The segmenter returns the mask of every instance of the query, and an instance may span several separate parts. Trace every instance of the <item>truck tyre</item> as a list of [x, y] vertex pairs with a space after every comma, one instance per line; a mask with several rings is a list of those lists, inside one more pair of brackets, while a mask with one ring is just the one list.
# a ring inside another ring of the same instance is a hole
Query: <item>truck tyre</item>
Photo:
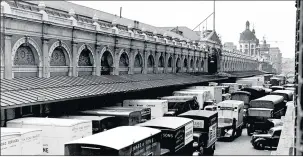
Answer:
[[265, 145], [263, 144], [265, 144], [263, 140], [256, 142], [257, 149], [262, 150], [266, 149], [265, 148]]

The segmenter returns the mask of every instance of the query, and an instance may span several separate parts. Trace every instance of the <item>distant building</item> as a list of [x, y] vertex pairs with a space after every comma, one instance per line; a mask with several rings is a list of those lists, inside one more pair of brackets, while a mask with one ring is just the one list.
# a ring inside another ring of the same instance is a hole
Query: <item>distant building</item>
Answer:
[[237, 50], [237, 46], [233, 44], [235, 43], [232, 42], [225, 42], [223, 46], [226, 50], [235, 51]]
[[289, 74], [287, 75], [294, 74], [295, 72], [295, 67], [294, 69], [295, 65], [295, 59], [293, 58], [282, 58], [282, 74]]
[[269, 48], [269, 53], [271, 61], [273, 64], [273, 68], [276, 70], [277, 74], [281, 74], [282, 70], [282, 53], [281, 53], [279, 48], [277, 47], [271, 47], [273, 48]]
[[250, 30], [250, 24], [248, 20], [246, 23], [246, 29], [241, 33], [240, 34], [239, 47], [240, 45], [240, 51], [245, 54], [251, 56], [255, 57], [259, 56], [259, 39], [256, 38], [255, 31], [254, 29]]

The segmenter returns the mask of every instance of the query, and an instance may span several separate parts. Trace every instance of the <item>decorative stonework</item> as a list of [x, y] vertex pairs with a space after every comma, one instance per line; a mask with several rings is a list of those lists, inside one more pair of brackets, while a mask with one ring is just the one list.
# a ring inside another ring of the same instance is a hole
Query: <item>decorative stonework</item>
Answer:
[[[24, 38], [20, 38], [14, 45], [12, 49], [12, 60], [13, 62], [15, 60], [15, 56], [18, 49], [22, 44], [26, 43], [30, 45], [33, 49], [31, 49], [32, 51], [30, 52], [35, 53], [37, 54], [37, 58], [34, 59], [37, 59], [36, 64], [40, 67], [42, 67], [41, 51], [40, 47], [38, 45], [32, 38], [28, 37], [22, 37]], [[14, 62], [11, 63], [14, 64]], [[34, 49], [34, 51], [32, 50]], [[35, 55], [34, 53], [33, 55]]]
[[66, 59], [63, 51], [62, 48], [58, 48], [58, 47], [53, 51], [50, 62], [50, 66], [67, 66]]
[[[61, 41], [55, 41], [57, 42], [53, 43], [49, 50], [49, 57], [51, 62], [52, 60], [52, 58], [54, 51], [56, 48], [60, 48], [65, 58], [65, 63], [66, 61], [65, 65], [67, 65], [71, 67], [72, 67], [71, 56], [70, 54], [71, 52], [69, 48], [65, 42]], [[67, 55], [64, 55], [64, 51], [65, 53]]]
[[124, 52], [123, 52], [120, 57], [119, 62], [119, 67], [128, 67], [129, 65], [129, 59], [128, 55]]
[[93, 54], [92, 48], [88, 45], [84, 44], [78, 49], [78, 59], [77, 57], [78, 62], [78, 66], [95, 66], [94, 58], [95, 58]]
[[17, 51], [14, 58], [14, 65], [20, 65], [18, 66], [25, 65], [37, 65], [35, 57], [30, 47], [29, 46], [21, 45], [17, 50]]
[[84, 50], [83, 49], [79, 56], [78, 65], [79, 66], [91, 66], [93, 65], [91, 59], [90, 54], [91, 52], [87, 49]]

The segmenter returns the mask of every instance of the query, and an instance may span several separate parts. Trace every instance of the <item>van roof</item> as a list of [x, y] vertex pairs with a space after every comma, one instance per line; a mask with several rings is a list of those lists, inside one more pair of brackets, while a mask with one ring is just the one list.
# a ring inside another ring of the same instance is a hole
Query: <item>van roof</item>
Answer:
[[67, 144], [89, 144], [102, 146], [116, 149], [117, 150], [127, 147], [137, 142], [145, 139], [153, 135], [157, 134], [161, 132], [161, 130], [156, 129], [152, 128], [135, 126], [121, 126], [106, 131], [89, 136], [76, 140], [66, 143]]
[[234, 105], [232, 106], [237, 106], [244, 105], [244, 102], [243, 101], [235, 100], [227, 100], [220, 102], [216, 105], [219, 106], [223, 106], [221, 107], [226, 106], [231, 106], [228, 104]]
[[122, 102], [127, 101], [134, 101], [147, 102], [167, 102], [167, 100], [151, 99], [131, 99], [129, 100], [125, 100]]
[[41, 130], [43, 129], [28, 128], [15, 128], [1, 127], [1, 134], [4, 133], [12, 133], [25, 134], [31, 132], [43, 131]]
[[189, 111], [188, 111], [179, 115], [180, 116], [195, 116], [206, 117], [210, 117], [218, 113], [215, 111], [200, 110], [191, 110]]
[[83, 123], [92, 122], [87, 120], [71, 119], [67, 119], [53, 118], [49, 118], [31, 117], [27, 117], [25, 118], [21, 118], [8, 121], [7, 123], [16, 124], [22, 124], [37, 125], [46, 126], [50, 125], [55, 126], [61, 126], [65, 127], [72, 126]]
[[162, 100], [190, 100], [196, 97], [197, 96], [164, 96], [166, 97], [161, 97]]
[[206, 89], [193, 88], [191, 89], [185, 89], [180, 91], [197, 91], [206, 92], [210, 92], [210, 90]]
[[81, 119], [86, 120], [101, 120], [109, 118], [113, 118], [115, 116], [94, 116], [80, 115], [73, 115], [69, 116], [62, 116], [58, 118], [69, 119], [79, 119], [83, 120]]
[[161, 127], [171, 129], [176, 129], [192, 121], [193, 120], [188, 118], [174, 117], [158, 117], [160, 118], [153, 119], [143, 123], [137, 124], [137, 126], [141, 126], [156, 127]]
[[241, 94], [239, 93], [244, 94], [251, 95], [251, 93], [246, 91], [236, 91], [232, 93], [230, 94], [232, 95], [237, 94]]
[[277, 103], [283, 101], [284, 99], [284, 97], [279, 95], [267, 95], [265, 96], [251, 101], [272, 101], [273, 103]]
[[99, 115], [97, 114], [104, 115], [108, 115], [106, 114], [114, 116], [117, 115], [123, 115], [127, 116], [134, 112], [140, 112], [139, 110], [135, 110], [119, 109], [93, 109], [95, 110], [90, 110], [80, 111], [79, 113], [91, 115]]
[[290, 95], [294, 93], [294, 91], [288, 90], [276, 90], [272, 92], [275, 93], [284, 93]]
[[184, 93], [197, 94], [201, 94], [202, 91], [198, 90], [185, 90], [181, 91], [176, 91], [173, 93]]

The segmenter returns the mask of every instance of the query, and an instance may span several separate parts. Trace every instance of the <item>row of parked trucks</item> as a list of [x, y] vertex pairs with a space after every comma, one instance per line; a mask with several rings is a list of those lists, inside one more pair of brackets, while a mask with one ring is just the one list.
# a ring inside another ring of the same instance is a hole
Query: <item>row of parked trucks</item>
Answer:
[[[224, 83], [220, 84], [211, 82], [209, 86], [196, 86], [174, 92], [172, 96], [167, 96], [156, 99], [150, 99], [124, 100], [121, 105], [104, 106], [92, 110], [78, 111], [72, 114], [53, 117], [31, 117], [15, 119], [7, 122], [7, 126], [1, 129], [1, 155], [75, 155], [79, 156], [86, 155], [97, 155], [101, 156], [118, 155], [125, 155], [129, 156], [136, 155], [148, 156], [183, 155], [214, 155], [216, 141], [227, 138], [231, 141], [235, 138], [241, 135], [246, 122], [250, 132], [256, 132], [260, 120], [262, 122], [269, 118], [280, 118], [284, 113], [285, 107], [284, 103], [287, 96], [272, 95], [270, 97], [263, 97], [263, 93], [257, 90], [256, 92], [261, 94], [255, 94], [250, 91], [246, 91], [250, 86], [246, 84], [232, 83]], [[259, 96], [260, 100], [252, 96]]]

